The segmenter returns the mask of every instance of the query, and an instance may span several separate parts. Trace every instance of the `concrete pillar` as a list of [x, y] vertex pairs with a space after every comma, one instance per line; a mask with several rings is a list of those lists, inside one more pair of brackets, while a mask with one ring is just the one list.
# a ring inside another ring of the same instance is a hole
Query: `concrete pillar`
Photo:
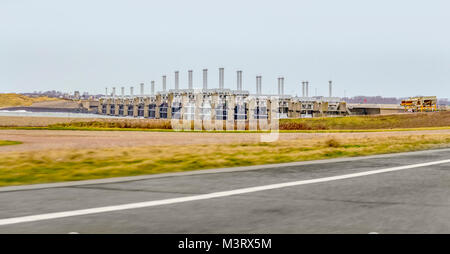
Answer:
[[155, 81], [151, 81], [151, 95], [154, 95], [155, 93]]
[[305, 83], [306, 82], [302, 81], [302, 97], [306, 97], [305, 94], [306, 96], [305, 91]]
[[259, 95], [262, 95], [262, 76], [259, 76]]
[[237, 73], [236, 78], [237, 76], [236, 85], [236, 90], [238, 90], [239, 92], [240, 88], [240, 84], [239, 73], [241, 71], [237, 71]]
[[106, 102], [107, 103], [106, 106], [106, 115], [110, 115], [111, 114], [110, 111], [111, 107], [111, 103], [109, 99], [107, 99]]
[[135, 95], [133, 94], [134, 90], [134, 87], [130, 87], [130, 96], [131, 96]]
[[167, 114], [167, 119], [171, 119], [172, 118], [172, 114], [173, 98], [174, 98], [173, 93], [170, 93], [168, 97], [168, 101], [167, 105], [168, 103]]
[[179, 71], [175, 71], [175, 90], [179, 90]]
[[[210, 110], [209, 115], [204, 111], [203, 111], [203, 115], [204, 115], [205, 119], [203, 119], [203, 128], [208, 131], [213, 130], [214, 127], [212, 123], [213, 119], [211, 119], [212, 111], [211, 99], [210, 95], [206, 95], [203, 101], [202, 109], [205, 110], [209, 109], [208, 108], [207, 106], [209, 103]], [[209, 117], [209, 120], [208, 118]]]
[[[216, 107], [218, 98], [218, 94], [216, 93], [214, 94], [212, 94], [209, 99], [211, 109], [210, 114], [210, 118], [211, 120], [205, 126], [205, 121], [204, 123], [205, 129], [208, 130], [215, 130], [216, 116]], [[219, 120], [216, 121], [219, 122]]]
[[207, 69], [203, 69], [203, 88], [204, 90], [208, 89], [207, 80], [207, 71], [208, 71]]
[[219, 68], [219, 89], [224, 89], [224, 68]]
[[119, 115], [119, 107], [120, 103], [119, 100], [115, 99], [114, 101], [115, 105], [115, 110], [114, 115], [117, 116]]
[[281, 91], [280, 95], [283, 96], [284, 96], [284, 77], [280, 77], [280, 84], [281, 90], [279, 91]]
[[125, 87], [121, 87], [121, 96], [124, 97], [125, 95]]
[[[299, 110], [300, 104], [300, 102], [299, 101], [295, 101], [291, 104], [293, 105], [289, 105], [289, 112], [293, 112], [291, 114], [292, 116], [290, 117], [294, 118], [298, 118], [300, 113], [300, 108]], [[292, 111], [291, 109], [292, 106]]]
[[216, 107], [218, 99], [218, 94], [216, 93], [211, 96], [210, 104], [211, 106], [211, 120], [212, 122], [216, 120]]
[[306, 81], [305, 84], [306, 97], [309, 97], [309, 81]]
[[293, 100], [289, 100], [288, 105], [288, 117], [291, 118], [295, 118], [292, 116], [296, 113], [295, 112], [294, 106], [295, 108], [294, 102]]
[[97, 111], [98, 114], [102, 114], [102, 110], [104, 101], [103, 99], [99, 99], [99, 101]]
[[188, 89], [193, 89], [193, 72], [194, 71], [190, 70], [188, 72]]
[[164, 74], [162, 77], [162, 89], [165, 93], [167, 87], [166, 86], [166, 77]]
[[179, 111], [177, 113], [173, 113], [171, 117], [171, 125], [174, 130], [182, 130], [183, 128], [183, 100], [183, 95], [181, 94], [177, 94], [175, 97], [175, 94], [172, 100], [172, 107], [175, 103], [178, 108], [179, 103], [181, 103], [181, 107]]
[[258, 120], [259, 130], [269, 130], [269, 125], [268, 120], [269, 122], [268, 116], [268, 110], [270, 106], [270, 100], [269, 100], [266, 98], [259, 98], [258, 101], [258, 106], [260, 107], [260, 111], [265, 107], [265, 112], [260, 112], [261, 115], [262, 114], [267, 115], [267, 118], [263, 118]]
[[339, 108], [337, 108], [340, 113], [343, 113], [347, 111], [346, 106], [346, 102], [339, 102], [338, 107]]
[[257, 95], [261, 95], [262, 93], [262, 76], [256, 76], [256, 93]]
[[234, 104], [238, 106], [237, 111], [238, 117], [236, 120], [236, 130], [245, 130], [246, 128], [246, 119], [240, 119], [242, 114], [242, 113], [248, 117], [248, 107], [249, 106], [245, 107], [245, 100], [243, 96], [239, 95], [238, 95], [235, 97], [236, 103]]
[[181, 116], [182, 122], [182, 126], [183, 130], [191, 130], [191, 124], [192, 120], [190, 119], [188, 119], [188, 107], [187, 107], [189, 104], [190, 103], [189, 98], [187, 93], [183, 93], [181, 98], [182, 106], [181, 110], [182, 114]]
[[195, 96], [195, 106], [194, 125], [194, 130], [202, 130], [203, 126], [203, 122], [201, 118], [202, 109], [203, 99], [203, 94], [201, 93], [196, 93]]
[[274, 96], [275, 97], [271, 97], [270, 102], [268, 105], [269, 107], [270, 121], [269, 125], [271, 130], [278, 130], [279, 128], [279, 115], [278, 117], [280, 101], [279, 98]]
[[244, 90], [243, 89], [243, 82], [242, 75], [242, 71], [240, 71], [239, 74], [239, 79], [240, 87], [240, 91]]
[[144, 118], [148, 118], [149, 116], [149, 110], [150, 98], [145, 98], [144, 103]]
[[237, 89], [238, 91], [242, 91], [243, 87], [242, 86], [242, 72], [243, 71], [239, 70], [237, 72]]
[[138, 117], [138, 112], [139, 98], [134, 98], [133, 101], [133, 117]]
[[299, 118], [301, 113], [301, 103], [300, 101], [296, 101], [290, 100], [288, 103], [288, 109], [289, 107], [288, 113], [288, 117], [293, 118]]
[[332, 97], [332, 81], [329, 81], [329, 97]]
[[84, 102], [84, 99], [81, 103], [81, 107], [84, 109], [89, 110], [90, 108], [90, 102], [89, 100], [85, 100]]
[[281, 96], [281, 77], [279, 77], [278, 80], [278, 94], [277, 92], [278, 96]]
[[321, 114], [322, 116], [326, 116], [328, 112], [328, 102], [323, 102], [321, 106]]
[[157, 95], [156, 98], [155, 116], [155, 119], [160, 119], [160, 106], [162, 102], [161, 95]]
[[106, 86], [105, 91], [105, 96], [109, 96], [108, 93], [108, 88]]
[[[222, 119], [217, 119], [217, 114], [216, 109], [219, 105], [222, 106], [223, 104], [223, 102], [218, 94], [217, 94], [213, 97], [211, 106], [212, 106], [213, 113], [211, 117], [213, 119], [214, 123], [214, 129], [220, 131], [224, 130], [224, 120]], [[222, 111], [222, 107], [220, 110]]]
[[144, 83], [140, 83], [140, 95], [143, 96], [144, 94]]
[[272, 102], [270, 98], [268, 98], [266, 102], [267, 108], [267, 112], [268, 120], [270, 123], [270, 120], [272, 116], [271, 104]]
[[227, 105], [227, 116], [226, 125], [226, 129], [230, 131], [234, 130], [235, 121], [234, 120], [235, 99], [235, 95], [230, 95], [226, 97]]
[[249, 130], [256, 131], [257, 129], [257, 118], [255, 114], [255, 112], [257, 108], [257, 102], [255, 97], [251, 96], [250, 95], [248, 102], [248, 109], [247, 113], [249, 122]]
[[127, 100], [124, 100], [124, 104], [123, 111], [124, 112], [123, 116], [128, 116], [128, 115], [129, 99], [125, 99]]

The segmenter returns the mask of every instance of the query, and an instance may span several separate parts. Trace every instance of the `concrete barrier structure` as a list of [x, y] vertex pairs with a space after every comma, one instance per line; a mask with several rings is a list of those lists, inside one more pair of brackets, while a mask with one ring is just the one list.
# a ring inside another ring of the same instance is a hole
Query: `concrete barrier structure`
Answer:
[[404, 110], [402, 106], [394, 104], [349, 104], [347, 107], [349, 111], [352, 115], [383, 115], [400, 113], [404, 113]]
[[[278, 77], [278, 94], [274, 95], [262, 93], [262, 76], [256, 76], [256, 94], [252, 94], [248, 91], [242, 89], [242, 71], [237, 71], [237, 82], [235, 90], [225, 88], [224, 75], [224, 68], [219, 68], [219, 89], [208, 89], [207, 69], [203, 70], [202, 88], [193, 89], [192, 69], [188, 73], [188, 89], [180, 89], [179, 82], [179, 72], [175, 71], [175, 89], [167, 89], [166, 76], [163, 76], [162, 91], [155, 92], [155, 82], [151, 81], [151, 94], [145, 94], [144, 86], [142, 82], [140, 95], [134, 95], [132, 86], [129, 95], [116, 96], [114, 93], [100, 98], [98, 102], [98, 114], [156, 119], [181, 119], [188, 120], [203, 119], [210, 119], [212, 124], [216, 124], [215, 120], [225, 121], [227, 126], [235, 121], [251, 121], [272, 118], [294, 118], [328, 116], [343, 116], [349, 114], [346, 103], [342, 101], [337, 97], [308, 97], [308, 90], [309, 82], [303, 82], [302, 97], [294, 97], [284, 94], [284, 77]], [[278, 103], [278, 112], [272, 112], [273, 103]], [[222, 124], [217, 122], [217, 129]], [[331, 82], [330, 85], [330, 95], [331, 93]]]

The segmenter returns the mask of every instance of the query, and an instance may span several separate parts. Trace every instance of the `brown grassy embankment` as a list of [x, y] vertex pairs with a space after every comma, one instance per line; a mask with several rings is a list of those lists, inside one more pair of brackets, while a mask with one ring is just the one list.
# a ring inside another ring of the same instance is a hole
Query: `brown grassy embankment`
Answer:
[[31, 106], [34, 103], [48, 101], [57, 101], [61, 99], [55, 98], [50, 98], [46, 96], [38, 97], [30, 97], [23, 95], [12, 93], [0, 93], [0, 108], [9, 107], [27, 106]]
[[71, 128], [69, 127], [82, 128], [121, 128], [130, 129], [128, 128], [137, 129], [172, 129], [170, 120], [150, 119], [98, 119], [90, 121], [77, 121], [73, 122], [50, 125], [49, 127], [66, 127]]
[[412, 114], [401, 114], [385, 115], [363, 116], [337, 117], [316, 118], [300, 119], [284, 119], [280, 121], [280, 130], [359, 130], [382, 129], [392, 129], [415, 128], [440, 127], [450, 127], [450, 111], [444, 111], [442, 112], [416, 113]]

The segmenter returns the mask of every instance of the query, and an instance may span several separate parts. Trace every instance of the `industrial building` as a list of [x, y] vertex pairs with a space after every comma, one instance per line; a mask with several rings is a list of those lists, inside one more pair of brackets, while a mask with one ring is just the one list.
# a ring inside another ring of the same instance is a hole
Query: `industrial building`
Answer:
[[[125, 95], [125, 87], [121, 87], [120, 95], [116, 94], [115, 86], [110, 94], [106, 88], [106, 96], [99, 98], [98, 113], [106, 115], [136, 117], [155, 119], [175, 119], [192, 120], [196, 117], [201, 119], [220, 120], [242, 120], [284, 118], [296, 118], [326, 116], [341, 116], [349, 114], [346, 104], [337, 97], [332, 97], [332, 81], [329, 82], [329, 97], [309, 97], [309, 81], [302, 82], [302, 97], [293, 96], [284, 94], [284, 77], [278, 77], [278, 94], [262, 94], [262, 76], [256, 76], [256, 93], [251, 95], [249, 91], [243, 89], [242, 78], [242, 71], [236, 71], [236, 90], [224, 88], [224, 68], [219, 68], [218, 88], [208, 88], [208, 69], [203, 69], [202, 89], [193, 89], [193, 71], [189, 69], [187, 88], [180, 89], [179, 72], [175, 70], [174, 77], [174, 89], [167, 89], [167, 76], [162, 76], [162, 91], [155, 92], [155, 81], [151, 81], [150, 93], [146, 95], [144, 84], [140, 83], [140, 94], [134, 95], [134, 88], [130, 87], [129, 95]], [[276, 107], [276, 111], [270, 110]]]

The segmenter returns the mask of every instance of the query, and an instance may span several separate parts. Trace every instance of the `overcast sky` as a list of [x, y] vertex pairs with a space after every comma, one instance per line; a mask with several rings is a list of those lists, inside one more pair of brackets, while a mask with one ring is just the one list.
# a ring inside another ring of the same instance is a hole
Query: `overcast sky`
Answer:
[[173, 71], [180, 70], [180, 87], [187, 87], [187, 70], [194, 69], [194, 86], [201, 87], [201, 69], [209, 68], [209, 87], [218, 87], [218, 67], [225, 67], [225, 88], [236, 88], [236, 70], [243, 69], [243, 88], [255, 92], [255, 75], [262, 75], [263, 93], [276, 93], [277, 76], [285, 76], [285, 94], [300, 94], [301, 80], [309, 80], [311, 85], [310, 95], [327, 95], [327, 80], [335, 81], [335, 96], [349, 95], [377, 95], [402, 97], [418, 95], [436, 95], [440, 97], [450, 97], [450, 1], [441, 0], [376, 0], [371, 1], [355, 0], [291, 0], [254, 1], [236, 0], [166, 0], [162, 1], [112, 0], [66, 0], [0, 0], [0, 92], [28, 92], [36, 90], [87, 91], [91, 93], [103, 93], [106, 86], [135, 86], [137, 92], [139, 82], [144, 82], [148, 93], [150, 81], [155, 79], [157, 89], [161, 89], [161, 75], [168, 74], [168, 88], [174, 88]]

